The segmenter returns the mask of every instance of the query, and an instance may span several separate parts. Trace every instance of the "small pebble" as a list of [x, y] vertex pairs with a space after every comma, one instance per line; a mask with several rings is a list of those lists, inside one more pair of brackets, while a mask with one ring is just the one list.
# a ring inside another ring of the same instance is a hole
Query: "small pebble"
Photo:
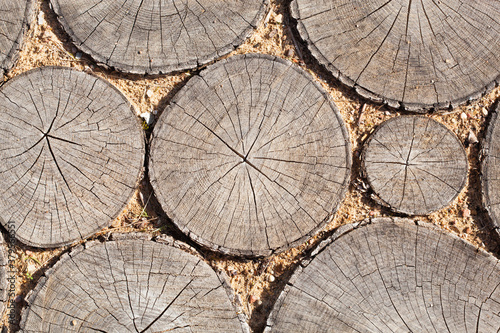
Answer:
[[150, 98], [152, 97], [153, 93], [153, 91], [149, 89], [146, 91], [146, 94], [149, 99]]
[[271, 274], [268, 278], [268, 281], [272, 283], [273, 282], [275, 281], [275, 277], [272, 275]]
[[34, 263], [30, 262], [29, 262], [27, 266], [27, 270], [30, 274], [36, 271], [37, 269], [36, 265]]
[[283, 15], [281, 14], [277, 15], [275, 18], [275, 22], [279, 24], [281, 24], [283, 21]]
[[488, 111], [484, 106], [482, 109], [482, 113], [485, 117], [486, 116], [488, 115]]
[[14, 299], [14, 302], [19, 303], [23, 301], [23, 297], [21, 295], [17, 295]]
[[470, 144], [474, 144], [478, 142], [478, 140], [475, 134], [470, 130], [469, 132], [468, 139], [468, 140]]
[[462, 112], [460, 116], [460, 117], [462, 120], [466, 120], [467, 119], [467, 115], [466, 114]]
[[44, 18], [44, 12], [40, 11], [39, 15], [38, 16], [38, 24], [41, 25], [45, 24], [46, 22]]
[[464, 218], [470, 217], [471, 213], [469, 209], [467, 208], [464, 209], [462, 214]]
[[375, 215], [375, 211], [370, 211], [369, 214], [369, 216], [374, 216]]
[[82, 58], [82, 53], [81, 52], [77, 52], [75, 56], [76, 59], [79, 60]]
[[154, 117], [151, 113], [147, 112], [139, 114], [141, 118], [143, 118], [147, 125], [150, 126], [154, 121]]
[[250, 295], [249, 298], [249, 302], [252, 304], [260, 300], [260, 298], [258, 296], [254, 295]]
[[76, 320], [72, 320], [71, 322], [71, 326], [76, 326], [77, 323]]

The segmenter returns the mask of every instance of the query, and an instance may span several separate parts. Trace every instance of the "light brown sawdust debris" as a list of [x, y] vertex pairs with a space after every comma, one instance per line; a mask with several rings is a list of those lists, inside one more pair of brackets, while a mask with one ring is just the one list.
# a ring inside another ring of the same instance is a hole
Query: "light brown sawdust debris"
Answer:
[[[297, 37], [292, 36], [287, 8], [288, 0], [273, 0], [266, 19], [246, 42], [225, 58], [232, 55], [252, 52], [269, 54], [291, 60], [310, 73], [330, 94], [347, 125], [350, 135], [353, 151], [352, 183], [340, 208], [325, 228], [314, 237], [298, 247], [266, 259], [256, 260], [238, 260], [222, 256], [202, 249], [202, 253], [209, 264], [226, 272], [236, 293], [241, 297], [243, 310], [249, 317], [252, 328], [257, 332], [261, 331], [274, 302], [299, 261], [334, 229], [342, 225], [373, 217], [394, 216], [389, 210], [378, 205], [364, 190], [359, 174], [360, 163], [359, 158], [362, 144], [373, 130], [382, 122], [399, 114], [393, 110], [367, 101], [358, 97], [331, 77], [308, 53]], [[100, 67], [85, 55], [81, 55], [68, 41], [66, 35], [61, 31], [47, 0], [40, 2], [41, 11], [27, 35], [17, 65], [8, 73], [6, 80], [33, 68], [51, 65], [71, 67], [94, 74], [107, 80], [117, 87], [132, 103], [138, 114], [155, 110], [160, 113], [171, 98], [189, 78], [190, 72], [173, 75], [151, 76], [147, 77], [117, 73]], [[466, 144], [471, 130], [481, 142], [484, 137], [486, 122], [494, 101], [500, 96], [498, 87], [473, 104], [455, 109], [453, 113], [429, 115], [434, 119], [444, 124], [455, 133], [466, 148], [469, 160], [469, 178], [466, 186], [459, 196], [447, 208], [418, 219], [430, 222], [490, 252], [498, 253], [499, 241], [482, 206], [479, 179], [479, 144]], [[152, 234], [167, 233], [186, 240], [167, 223], [147, 183], [141, 182], [139, 189], [119, 217], [108, 227], [91, 238], [107, 238], [111, 231], [144, 231]], [[19, 244], [16, 248], [17, 268], [16, 292], [23, 297], [34, 288], [36, 281], [69, 247], [51, 250], [35, 249]], [[6, 314], [2, 321], [12, 330], [17, 329], [17, 325], [8, 326]], [[17, 309], [18, 319], [22, 301]]]

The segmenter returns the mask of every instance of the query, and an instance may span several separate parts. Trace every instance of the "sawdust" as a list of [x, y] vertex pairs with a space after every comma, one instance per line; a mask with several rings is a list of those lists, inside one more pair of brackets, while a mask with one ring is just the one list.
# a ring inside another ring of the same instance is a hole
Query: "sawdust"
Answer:
[[[256, 260], [242, 260], [226, 257], [198, 247], [201, 253], [212, 267], [224, 270], [230, 278], [232, 286], [241, 299], [243, 310], [250, 319], [250, 325], [255, 332], [262, 331], [273, 304], [300, 260], [339, 226], [368, 218], [396, 215], [370, 198], [370, 193], [360, 176], [360, 153], [363, 143], [376, 126], [400, 113], [386, 107], [369, 102], [355, 95], [352, 90], [343, 86], [335, 80], [311, 57], [306, 49], [292, 34], [294, 23], [290, 21], [287, 8], [289, 0], [271, 0], [271, 9], [265, 20], [245, 43], [225, 58], [237, 54], [254, 52], [273, 55], [291, 60], [310, 73], [327, 90], [338, 107], [349, 131], [353, 150], [353, 163], [351, 184], [342, 205], [325, 228], [314, 237], [298, 247], [266, 259]], [[187, 81], [192, 73], [186, 72], [173, 75], [143, 76], [118, 73], [99, 66], [71, 45], [67, 36], [60, 28], [48, 2], [44, 0], [40, 4], [41, 10], [27, 34], [17, 64], [6, 76], [5, 81], [32, 68], [51, 65], [71, 67], [99, 76], [115, 85], [132, 103], [138, 115], [144, 112], [153, 112], [159, 115], [172, 97]], [[499, 254], [499, 239], [481, 203], [479, 143], [468, 143], [469, 132], [473, 132], [481, 142], [484, 137], [488, 116], [492, 109], [494, 101], [500, 96], [500, 89], [496, 88], [478, 101], [455, 109], [453, 113], [429, 115], [434, 119], [444, 124], [457, 135], [466, 148], [469, 161], [469, 175], [467, 185], [457, 198], [447, 208], [418, 219], [432, 223], [494, 254]], [[91, 239], [107, 239], [112, 231], [143, 231], [154, 235], [165, 233], [190, 243], [167, 219], [152, 194], [152, 190], [147, 181], [142, 181], [136, 193], [122, 213], [112, 222], [111, 226], [94, 235]], [[49, 250], [31, 248], [18, 243], [16, 247], [17, 265], [16, 292], [19, 296], [16, 310], [18, 323], [23, 300], [46, 270], [54, 264], [63, 253], [69, 250], [71, 246]], [[18, 329], [17, 325], [9, 325], [5, 314], [2, 322], [12, 331]]]

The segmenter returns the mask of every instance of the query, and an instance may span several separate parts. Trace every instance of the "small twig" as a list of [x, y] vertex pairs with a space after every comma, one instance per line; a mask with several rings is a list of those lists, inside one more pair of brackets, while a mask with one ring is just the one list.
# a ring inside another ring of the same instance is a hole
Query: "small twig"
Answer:
[[269, 11], [266, 17], [265, 16], [264, 25], [265, 27], [269, 21], [271, 14], [273, 11], [274, 7], [272, 5], [269, 9]]
[[139, 217], [133, 222], [130, 224], [132, 225], [138, 222], [142, 215], [143, 215], [148, 204], [152, 195], [152, 193], [150, 193], [150, 194], [144, 206], [144, 207], [139, 215]]
[[360, 108], [359, 114], [356, 124], [357, 125], [359, 126], [364, 112], [366, 108], [366, 104], [364, 103], [363, 103]]
[[288, 31], [294, 45], [298, 56], [301, 61], [303, 61], [303, 58], [302, 53], [296, 40], [294, 36], [290, 27], [288, 25]]

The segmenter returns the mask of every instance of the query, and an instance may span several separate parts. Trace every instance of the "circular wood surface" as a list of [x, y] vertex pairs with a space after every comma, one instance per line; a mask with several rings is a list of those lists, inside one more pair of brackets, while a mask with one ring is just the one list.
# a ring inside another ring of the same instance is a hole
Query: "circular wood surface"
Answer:
[[498, 233], [498, 227], [500, 227], [500, 130], [497, 123], [498, 113], [500, 109], [500, 105], [497, 105], [496, 109], [492, 113], [487, 130], [486, 137], [483, 144], [482, 151], [483, 156], [482, 173], [482, 187], [484, 206], [488, 211]]
[[174, 223], [184, 232], [203, 245], [235, 255], [264, 256], [289, 248], [303, 241], [323, 226], [342, 200], [350, 179], [351, 153], [348, 133], [336, 107], [322, 88], [305, 72], [290, 62], [269, 56], [253, 54], [233, 57], [215, 64], [193, 77], [174, 98], [161, 117], [155, 131], [151, 150], [150, 177], [158, 200]]
[[67, 68], [43, 67], [22, 74], [7, 82], [0, 90], [0, 182], [4, 192], [0, 199], [0, 222], [6, 227], [8, 223], [15, 227], [17, 237], [21, 242], [38, 247], [55, 247], [68, 244], [76, 240], [85, 238], [106, 226], [118, 215], [133, 194], [144, 162], [144, 141], [142, 131], [131, 105], [117, 89], [102, 79]]
[[31, 0], [0, 0], [0, 80], [1, 80], [6, 71], [12, 67], [17, 59], [19, 50], [25, 33], [28, 29], [33, 19], [35, 2]]
[[420, 112], [432, 108], [444, 108], [465, 102], [470, 98], [478, 98], [498, 82], [500, 63], [498, 36], [500, 32], [500, 2], [488, 0], [465, 1], [455, 0], [444, 1], [426, 0], [417, 1], [407, 0], [334, 0], [330, 1], [316, 0], [293, 0], [292, 5], [292, 14], [298, 21], [297, 29], [315, 58], [344, 83], [355, 88], [362, 95], [373, 100], [382, 101], [396, 108], [401, 107]]
[[393, 118], [381, 124], [369, 139], [364, 148], [362, 160], [363, 170], [374, 193], [385, 204], [395, 211], [413, 215], [424, 215], [440, 209], [448, 205], [460, 192], [466, 183], [468, 166], [467, 157], [465, 150], [455, 134], [438, 122], [430, 118], [422, 116], [403, 116]]
[[65, 255], [40, 281], [28, 299], [28, 306], [22, 313], [21, 332], [114, 332], [118, 333], [129, 332], [249, 332], [247, 324], [241, 321], [231, 300], [232, 292], [223, 275], [215, 273], [203, 260], [180, 249], [159, 241], [155, 242], [145, 239], [127, 239], [127, 237], [102, 243], [94, 242], [87, 244], [85, 250], [80, 249]]
[[317, 250], [311, 261], [299, 266], [280, 296], [270, 316], [266, 332], [452, 332], [497, 332], [500, 328], [500, 266], [496, 258], [464, 241], [429, 224], [415, 223], [411, 219], [376, 219], [370, 224], [358, 226], [346, 226], [337, 231], [329, 240], [330, 244]]
[[261, 21], [268, 7], [268, 0], [238, 0], [216, 1], [209, 0], [187, 1], [152, 1], [134, 0], [118, 2], [110, 0], [51, 0], [52, 5], [62, 25], [77, 47], [91, 56], [97, 61], [122, 71], [134, 73], [164, 73], [192, 68], [205, 64], [232, 51], [248, 37]]

